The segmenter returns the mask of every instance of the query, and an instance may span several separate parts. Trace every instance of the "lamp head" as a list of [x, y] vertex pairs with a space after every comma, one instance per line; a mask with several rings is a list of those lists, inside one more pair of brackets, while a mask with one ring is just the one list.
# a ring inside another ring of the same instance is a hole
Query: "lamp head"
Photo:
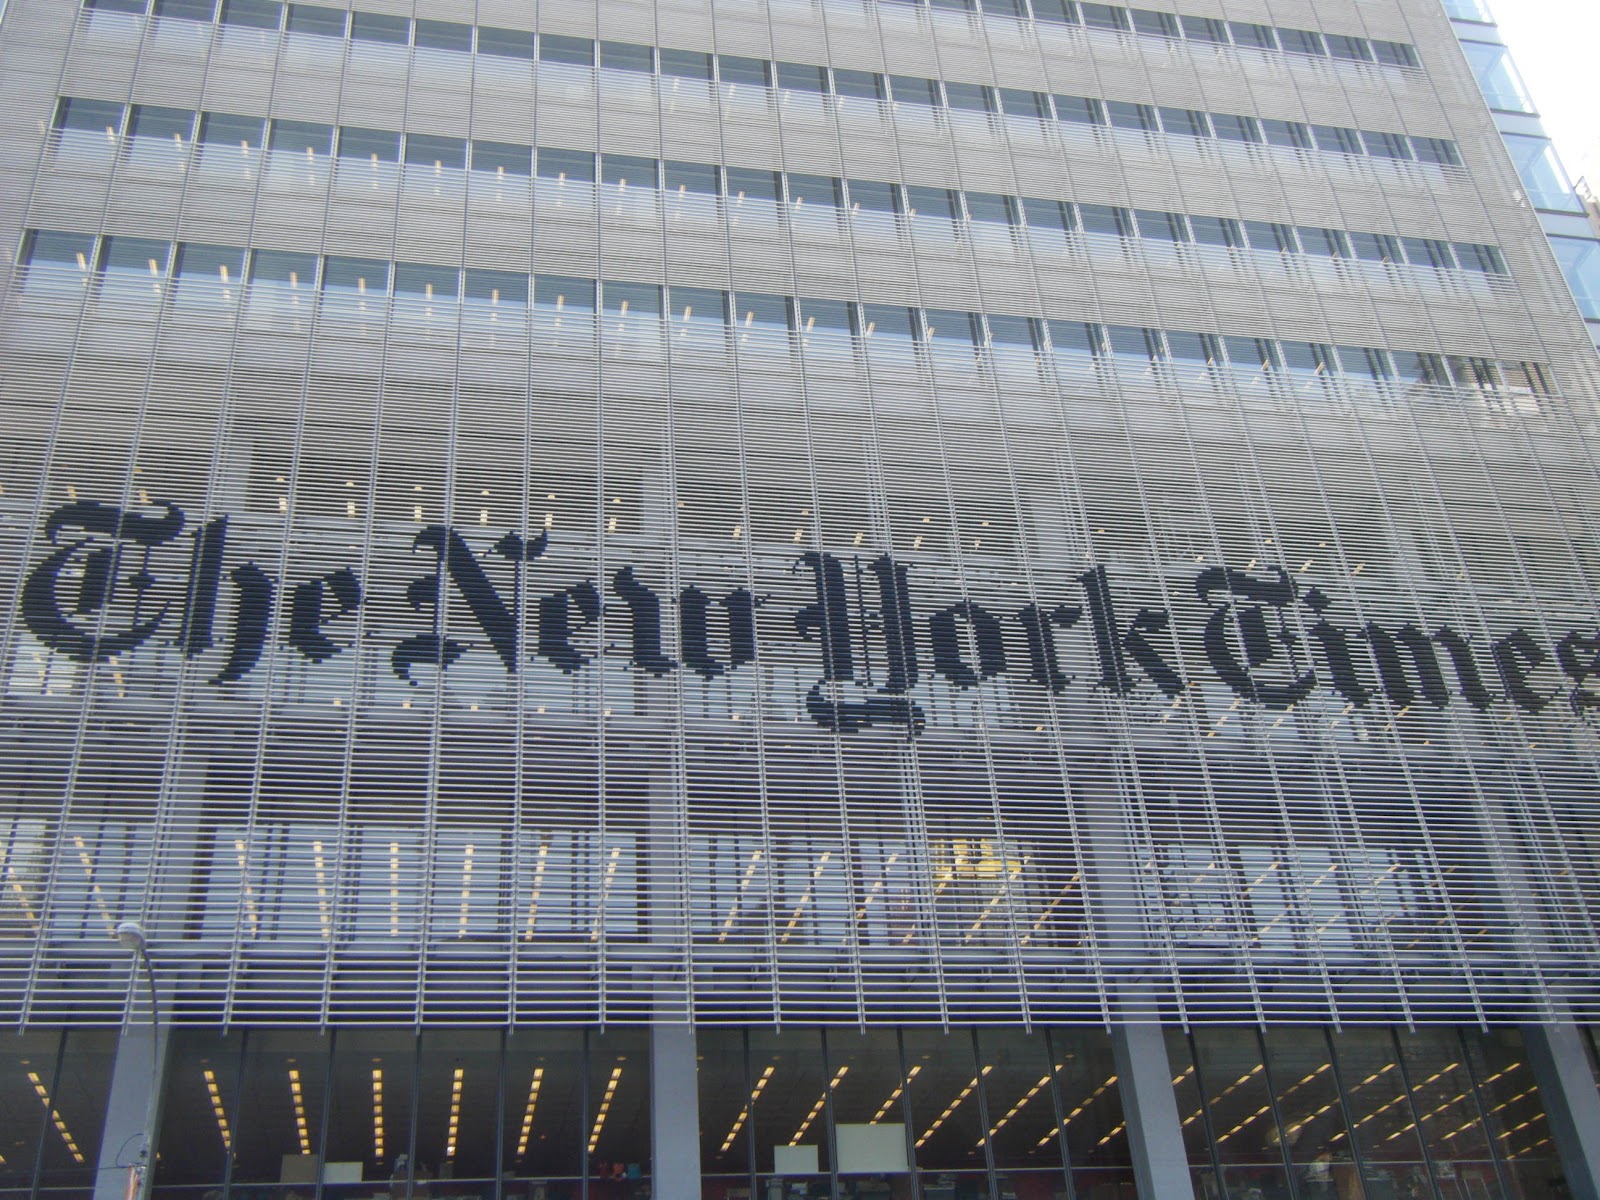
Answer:
[[118, 943], [125, 949], [135, 953], [142, 952], [146, 946], [146, 939], [142, 927], [138, 922], [129, 920], [119, 923], [115, 929], [115, 937]]

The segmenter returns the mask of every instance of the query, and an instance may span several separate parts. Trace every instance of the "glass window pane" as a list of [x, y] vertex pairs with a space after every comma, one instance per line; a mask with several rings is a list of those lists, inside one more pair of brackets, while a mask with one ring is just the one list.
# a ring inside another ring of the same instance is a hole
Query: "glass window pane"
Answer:
[[399, 161], [400, 137], [399, 132], [359, 127], [341, 126], [339, 130], [338, 153], [340, 158], [362, 160], [373, 162], [395, 162]]
[[787, 90], [820, 94], [825, 94], [828, 90], [826, 69], [822, 67], [781, 61], [776, 64], [776, 81], [779, 88]]
[[1024, 213], [1029, 229], [1063, 234], [1071, 231], [1075, 226], [1070, 209], [1066, 203], [1060, 201], [1031, 198], [1024, 198], [1022, 202]]
[[1350, 128], [1321, 125], [1311, 125], [1311, 131], [1315, 141], [1316, 148], [1325, 152], [1345, 153], [1358, 155], [1364, 153], [1358, 131]]
[[834, 89], [838, 95], [874, 100], [883, 100], [886, 96], [883, 76], [873, 72], [840, 68], [833, 68]]
[[158, 18], [184, 19], [207, 22], [214, 20], [217, 7], [216, 0], [156, 0], [152, 12]]
[[911, 1193], [908, 1151], [910, 1141], [906, 1119], [899, 1042], [894, 1030], [876, 1030], [864, 1033], [843, 1029], [826, 1032], [826, 1061], [831, 1077], [839, 1080], [830, 1092], [829, 1114], [833, 1124], [833, 1142], [838, 1152], [837, 1168], [843, 1183], [860, 1196], [872, 1195], [881, 1200], [909, 1200]]
[[1262, 118], [1260, 124], [1265, 139], [1268, 144], [1299, 149], [1310, 149], [1312, 145], [1310, 131], [1306, 125], [1296, 122]]
[[1105, 101], [1105, 108], [1109, 123], [1115, 127], [1154, 132], [1158, 129], [1154, 106], [1145, 104], [1117, 101]]
[[1227, 44], [1229, 40], [1226, 23], [1216, 18], [1184, 15], [1180, 19], [1184, 35], [1190, 40], [1220, 44]]
[[1374, 58], [1370, 44], [1366, 39], [1347, 35], [1327, 34], [1324, 39], [1331, 57], [1356, 61], [1371, 62]]
[[282, 25], [283, 5], [276, 0], [223, 0], [221, 10], [221, 24], [228, 25], [276, 30]]
[[658, 174], [659, 164], [656, 159], [637, 156], [607, 153], [600, 156], [601, 166], [601, 182], [612, 185], [654, 188], [658, 186]]
[[170, 243], [163, 240], [121, 236], [109, 236], [103, 239], [101, 249], [101, 269], [109, 274], [156, 280], [164, 276], [172, 247]]
[[95, 235], [52, 231], [31, 231], [24, 240], [19, 261], [26, 266], [67, 267], [86, 272], [94, 261]]
[[459, 287], [459, 272], [456, 268], [428, 264], [396, 263], [394, 269], [394, 291], [396, 296], [419, 297], [430, 300], [456, 298]]
[[103, 132], [108, 135], [114, 135], [122, 129], [124, 106], [115, 102], [68, 98], [64, 98], [58, 104], [56, 122], [57, 129], [98, 133]]
[[405, 161], [409, 164], [446, 168], [461, 169], [465, 167], [467, 147], [464, 139], [434, 135], [408, 134], [405, 143]]
[[726, 310], [727, 294], [719, 290], [694, 287], [674, 286], [669, 289], [669, 319], [676, 330], [692, 324], [724, 326], [727, 322]]
[[57, 1070], [51, 1078], [45, 1061], [20, 1067], [41, 1108], [48, 1105], [52, 1128], [41, 1135], [39, 1186], [42, 1194], [47, 1189], [77, 1189], [80, 1195], [90, 1194], [96, 1183], [96, 1165], [101, 1159], [101, 1142], [118, 1034], [113, 1030], [76, 1029], [68, 1032]]
[[[500, 1085], [500, 1033], [490, 1030], [440, 1029], [423, 1031], [416, 1077], [415, 1130], [412, 1158], [417, 1165], [416, 1177], [420, 1184], [430, 1172], [440, 1177], [440, 1186], [460, 1194], [492, 1194], [497, 1176], [495, 1123]], [[365, 1198], [372, 1192], [370, 1185], [355, 1194]]]
[[213, 113], [206, 113], [201, 116], [200, 133], [200, 142], [205, 145], [227, 146], [243, 149], [258, 149], [262, 146], [265, 122], [262, 118]]
[[413, 40], [417, 47], [469, 53], [472, 48], [473, 29], [470, 24], [418, 18], [414, 22]]
[[4, 1153], [0, 1166], [0, 1188], [21, 1200], [30, 1194], [37, 1154], [46, 1136], [48, 1114], [40, 1102], [34, 1084], [36, 1078], [47, 1088], [54, 1087], [61, 1037], [58, 1031], [18, 1032], [9, 1029], [0, 1040], [0, 1129], [4, 1129]]
[[275, 119], [271, 123], [268, 146], [269, 150], [289, 153], [324, 154], [329, 152], [333, 131], [331, 126], [318, 123]]
[[1129, 236], [1132, 231], [1132, 215], [1130, 211], [1122, 208], [1102, 205], [1081, 204], [1077, 206], [1084, 232], [1115, 236]]
[[544, 1183], [547, 1196], [574, 1195], [580, 1190], [585, 1173], [587, 1128], [582, 1103], [584, 1083], [583, 1035], [580, 1031], [521, 1029], [507, 1036], [501, 1142], [507, 1194], [532, 1195], [534, 1188]]
[[539, 59], [543, 61], [592, 67], [595, 61], [595, 44], [591, 39], [552, 34], [541, 34], [539, 38]]
[[665, 189], [668, 193], [679, 194], [691, 193], [700, 195], [717, 196], [721, 194], [721, 183], [718, 169], [715, 165], [685, 162], [669, 161], [663, 164]]
[[234, 1185], [250, 1185], [267, 1200], [288, 1200], [289, 1193], [315, 1186], [320, 1149], [330, 1038], [307, 1030], [252, 1030], [246, 1035], [235, 1134]]
[[647, 45], [602, 40], [599, 44], [599, 60], [602, 68], [628, 71], [648, 74], [654, 72], [655, 60], [654, 48]]
[[[1417, 1134], [1416, 1119], [1389, 1030], [1347, 1030], [1331, 1034], [1335, 1050], [1336, 1062], [1350, 1115], [1355, 1146], [1365, 1164], [1369, 1190], [1387, 1188], [1402, 1196], [1409, 1190], [1432, 1191]], [[1341, 1146], [1346, 1138], [1336, 1133], [1329, 1140], [1330, 1147]]]
[[540, 177], [565, 181], [569, 180], [592, 182], [596, 179], [596, 165], [595, 156], [592, 152], [557, 149], [540, 147], [537, 153], [537, 172]]
[[995, 112], [997, 107], [993, 89], [983, 85], [946, 81], [945, 88], [947, 102], [951, 108], [985, 113]]
[[1120, 30], [1130, 29], [1129, 13], [1125, 8], [1097, 3], [1090, 0], [1082, 0], [1078, 7], [1084, 24], [1090, 27]]
[[477, 27], [477, 50], [483, 55], [529, 60], [534, 59], [534, 34], [530, 31], [522, 31], [484, 25]]
[[1036, 320], [1032, 318], [1000, 314], [988, 314], [987, 321], [991, 346], [1012, 348], [1021, 347], [1031, 350], [1042, 348], [1042, 344]]
[[1178, 18], [1170, 13], [1139, 9], [1132, 9], [1131, 14], [1133, 28], [1136, 32], [1149, 35], [1175, 38], [1179, 36], [1179, 27]]
[[289, 32], [341, 38], [345, 36], [349, 13], [343, 10], [316, 5], [292, 3], [288, 6], [287, 27]]
[[1161, 106], [1159, 110], [1161, 127], [1168, 133], [1200, 138], [1211, 137], [1211, 125], [1207, 114], [1201, 111]]
[[1230, 21], [1228, 27], [1235, 44], [1267, 49], [1277, 49], [1278, 43], [1275, 30], [1270, 26], [1248, 22]]
[[[401, 1190], [426, 1178], [427, 1168], [420, 1156], [410, 1154], [412, 1115], [417, 1102], [415, 1036], [409, 1031], [342, 1029], [335, 1034], [323, 1172], [323, 1196], [343, 1200], [370, 1193], [372, 1184], [330, 1182], [335, 1167], [360, 1164], [362, 1178], [387, 1179]], [[314, 1178], [318, 1163], [309, 1164]]]
[[777, 172], [739, 168], [727, 168], [726, 173], [726, 189], [729, 197], [736, 200], [757, 199], [775, 202], [781, 200], [781, 179]]
[[195, 1195], [223, 1184], [237, 1131], [240, 1070], [244, 1036], [240, 1031], [224, 1035], [208, 1030], [173, 1030], [163, 1092], [155, 1188], [195, 1187]]
[[1224, 1194], [1244, 1196], [1253, 1187], [1268, 1195], [1286, 1195], [1289, 1189], [1281, 1149], [1281, 1133], [1275, 1121], [1265, 1065], [1255, 1029], [1196, 1027], [1193, 1032], [1195, 1076], [1200, 1086], [1216, 1156], [1221, 1164]]
[[129, 123], [129, 132], [134, 137], [167, 140], [186, 141], [191, 138], [196, 114], [189, 110], [142, 105], [137, 105], [133, 108]]
[[1484, 42], [1463, 40], [1461, 44], [1480, 87], [1491, 108], [1509, 112], [1532, 113], [1537, 111], [1512, 61], [1508, 50], [1502, 45]]
[[712, 80], [712, 55], [704, 53], [662, 47], [659, 53], [659, 68], [661, 76], [707, 81]]
[[974, 221], [1013, 226], [1018, 224], [1016, 199], [1007, 195], [970, 191], [964, 194], [969, 218]]
[[722, 54], [717, 57], [718, 73], [721, 82], [725, 84], [745, 84], [757, 87], [766, 87], [770, 85], [770, 76], [771, 64], [766, 60], [728, 54]]
[[1372, 44], [1377, 60], [1382, 63], [1399, 66], [1416, 67], [1421, 64], [1414, 48], [1409, 44], [1380, 40], [1374, 40]]
[[[1481, 1102], [1479, 1106], [1488, 1129], [1490, 1144], [1495, 1156], [1503, 1160], [1518, 1200], [1563, 1194], [1566, 1188], [1545, 1108], [1531, 1070], [1523, 1038], [1515, 1029], [1499, 1028], [1488, 1032], [1464, 1031], [1467, 1054]], [[1447, 1147], [1470, 1135], [1458, 1128], [1472, 1119], [1464, 1114], [1459, 1122], [1450, 1122], [1441, 1138]], [[1493, 1195], [1496, 1190], [1492, 1185], [1484, 1190]]]
[[350, 35], [353, 40], [405, 45], [410, 41], [410, 20], [404, 17], [357, 11], [351, 13]]
[[1081, 18], [1075, 0], [1033, 0], [1033, 11], [1037, 20], [1061, 24], [1080, 24]]
[[898, 190], [895, 185], [879, 181], [847, 180], [849, 203], [852, 211], [894, 215], [898, 210]]
[[541, 274], [535, 278], [534, 304], [538, 306], [584, 314], [594, 314], [596, 307], [596, 281], [589, 279]]
[[842, 207], [842, 189], [840, 180], [830, 177], [791, 172], [786, 176], [790, 202], [796, 206], [831, 207], [836, 208]]
[[628, 1029], [587, 1035], [588, 1127], [585, 1151], [591, 1164], [589, 1200], [628, 1200], [640, 1193], [649, 1194], [651, 1134], [650, 1083], [648, 1032]]
[[1283, 1126], [1283, 1138], [1304, 1193], [1311, 1197], [1359, 1194], [1360, 1186], [1340, 1098], [1337, 1077], [1326, 1042], [1319, 1030], [1291, 1030], [1280, 1027], [1265, 1030], [1268, 1069], [1272, 1076]]
[[508, 143], [476, 140], [471, 143], [471, 168], [475, 171], [484, 171], [512, 175], [529, 176], [532, 171], [532, 147]]
[[941, 103], [938, 81], [919, 77], [891, 75], [889, 81], [891, 96], [896, 103], [906, 103], [931, 106], [937, 106]]
[[1188, 240], [1186, 224], [1182, 214], [1145, 210], [1134, 210], [1135, 224], [1140, 235], [1147, 239], [1174, 242], [1183, 242]]
[[364, 295], [385, 293], [388, 287], [389, 263], [379, 260], [340, 256], [328, 256], [324, 262], [322, 287], [325, 292], [340, 292]]
[[470, 267], [465, 270], [464, 296], [469, 301], [480, 301], [486, 303], [527, 306], [530, 294], [530, 278], [526, 274]]
[[1104, 104], [1098, 99], [1086, 97], [1068, 96], [1057, 94], [1054, 98], [1057, 119], [1061, 122], [1095, 125], [1105, 125], [1107, 121]]
[[619, 316], [660, 317], [662, 307], [662, 289], [657, 285], [607, 280], [603, 283], [602, 290], [605, 313]]
[[793, 326], [791, 299], [785, 296], [741, 292], [735, 297], [733, 306], [734, 324], [741, 329], [791, 330]]
[[1203, 216], [1191, 216], [1189, 220], [1196, 243], [1236, 248], [1245, 246], [1245, 241], [1242, 229], [1237, 219]]
[[1053, 353], [1058, 356], [1098, 356], [1102, 350], [1102, 333], [1098, 325], [1056, 320], [1050, 320], [1046, 322], [1049, 331]]
[[1546, 138], [1506, 134], [1503, 138], [1531, 202], [1538, 208], [1580, 212], [1584, 210], [1570, 183], [1550, 141]]
[[231, 298], [230, 288], [243, 282], [244, 248], [192, 243], [183, 243], [177, 249], [174, 274], [178, 282], [178, 297], [183, 300], [186, 293], [213, 298]]
[[280, 285], [290, 288], [308, 288], [316, 284], [317, 260], [314, 255], [306, 253], [266, 250], [255, 250], [251, 256], [250, 283]]
[[[1551, 237], [1550, 242], [1558, 262], [1585, 318], [1591, 320], [1600, 320], [1600, 240]], [[1476, 249], [1492, 251], [1498, 261], [1498, 252], [1494, 252], [1492, 247], [1480, 247]], [[1502, 263], [1499, 270], [1505, 271]]]
[[954, 1195], [987, 1192], [984, 1147], [985, 1131], [980, 1122], [978, 1088], [980, 1076], [970, 1030], [958, 1029], [945, 1034], [934, 1030], [906, 1029], [903, 1034], [908, 1080], [905, 1093], [914, 1138], [913, 1151], [918, 1169], [947, 1179]]
[[1327, 53], [1320, 34], [1312, 31], [1280, 27], [1277, 31], [1282, 48], [1287, 51], [1298, 53], [1323, 56]]

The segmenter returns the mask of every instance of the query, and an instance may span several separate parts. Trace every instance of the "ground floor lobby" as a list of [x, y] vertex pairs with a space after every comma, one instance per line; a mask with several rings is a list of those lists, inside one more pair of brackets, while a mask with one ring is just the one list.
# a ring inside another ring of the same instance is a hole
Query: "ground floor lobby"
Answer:
[[0, 1200], [124, 1200], [149, 1127], [157, 1130], [154, 1200], [965, 1200], [1378, 1200], [1594, 1197], [1600, 1110], [1590, 1030], [1574, 1026], [1368, 1028], [1280, 1027], [828, 1028], [689, 1027], [669, 1025], [579, 1029], [180, 1028], [154, 1035], [149, 1027], [42, 1029], [0, 1035]]

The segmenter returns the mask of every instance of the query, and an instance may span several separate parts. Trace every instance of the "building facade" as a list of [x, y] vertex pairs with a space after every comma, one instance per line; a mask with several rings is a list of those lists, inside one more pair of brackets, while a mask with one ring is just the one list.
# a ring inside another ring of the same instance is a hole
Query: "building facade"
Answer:
[[1591, 1027], [1599, 1023], [1600, 478], [1592, 337], [1469, 57], [1438, 0], [1192, 0], [1147, 10], [1076, 0], [600, 0], [576, 10], [523, 1], [11, 0], [0, 21], [1, 341], [0, 591], [0, 1197], [171, 1200], [1043, 1200], [1597, 1196], [1600, 1130]]

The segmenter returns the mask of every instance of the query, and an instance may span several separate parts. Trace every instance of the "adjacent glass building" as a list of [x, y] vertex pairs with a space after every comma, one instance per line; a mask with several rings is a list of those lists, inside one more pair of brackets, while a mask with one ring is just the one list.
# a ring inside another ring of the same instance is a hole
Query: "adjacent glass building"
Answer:
[[0, 10], [0, 413], [0, 1200], [1174, 1200], [1519, 1200], [1600, 1196], [1600, 1103], [1592, 1031], [1600, 1021], [1600, 490], [1597, 362], [1540, 146], [1482, 11], [1436, 0], [1148, 0], [1154, 9], [1061, 0], [599, 0], [576, 9], [520, 0], [12, 0]]

